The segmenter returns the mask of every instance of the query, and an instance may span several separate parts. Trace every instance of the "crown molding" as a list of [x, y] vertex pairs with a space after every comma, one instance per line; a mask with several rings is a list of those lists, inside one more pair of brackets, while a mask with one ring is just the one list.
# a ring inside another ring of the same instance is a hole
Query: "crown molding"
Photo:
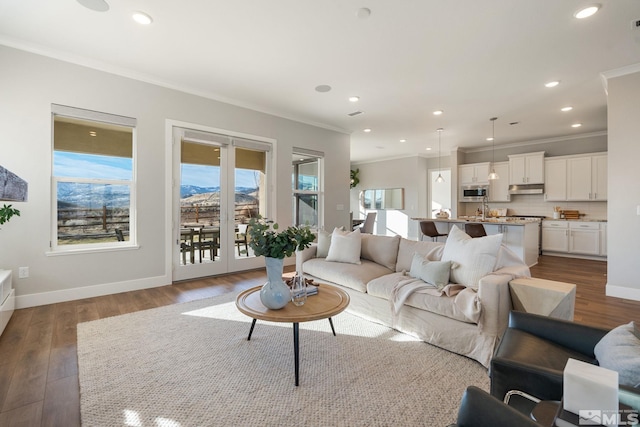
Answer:
[[640, 72], [640, 63], [636, 63], [623, 67], [615, 69], [602, 72], [600, 75], [605, 92], [608, 96], [608, 80], [610, 79], [619, 77], [635, 73]]
[[[586, 138], [600, 136], [605, 136], [609, 133], [606, 131], [601, 131], [579, 134], [548, 138], [536, 140], [518, 142], [495, 146], [496, 149], [502, 149], [527, 146], [532, 146], [550, 143], [561, 142]], [[466, 149], [459, 146], [459, 151], [466, 153], [489, 151], [493, 150], [491, 146], [487, 146], [485, 147], [472, 148]]]

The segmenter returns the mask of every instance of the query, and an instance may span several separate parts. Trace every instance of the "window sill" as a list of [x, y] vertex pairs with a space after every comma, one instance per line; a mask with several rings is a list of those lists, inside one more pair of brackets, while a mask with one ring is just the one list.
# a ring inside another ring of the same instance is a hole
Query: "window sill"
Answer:
[[61, 249], [57, 250], [53, 250], [45, 252], [45, 256], [58, 256], [73, 255], [91, 253], [98, 253], [113, 252], [129, 250], [136, 250], [140, 249], [140, 245], [123, 245], [119, 246], [106, 247], [94, 248], [85, 248], [69, 249], [63, 250]]

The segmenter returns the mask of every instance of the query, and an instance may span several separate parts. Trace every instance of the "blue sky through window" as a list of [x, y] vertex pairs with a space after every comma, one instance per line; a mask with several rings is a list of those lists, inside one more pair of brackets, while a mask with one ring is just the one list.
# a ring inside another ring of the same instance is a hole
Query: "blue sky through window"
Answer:
[[133, 163], [131, 158], [99, 155], [69, 152], [59, 151], [54, 151], [54, 175], [58, 177], [75, 178], [104, 179], [132, 180]]

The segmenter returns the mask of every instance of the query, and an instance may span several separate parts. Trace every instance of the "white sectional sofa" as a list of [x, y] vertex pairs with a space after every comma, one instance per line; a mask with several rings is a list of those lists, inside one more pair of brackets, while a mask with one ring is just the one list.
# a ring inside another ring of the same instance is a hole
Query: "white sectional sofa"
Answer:
[[[335, 261], [337, 244], [345, 233], [334, 230], [332, 234], [318, 236], [318, 243], [296, 254], [296, 269], [319, 283], [327, 283], [341, 287], [350, 295], [351, 301], [347, 311], [372, 321], [386, 325], [419, 338], [429, 343], [476, 360], [486, 367], [502, 334], [507, 326], [509, 312], [512, 307], [508, 281], [518, 277], [530, 277], [529, 269], [515, 254], [501, 244], [501, 235], [472, 239], [463, 232], [454, 231], [445, 243], [412, 241], [396, 236], [360, 235], [359, 257]], [[423, 265], [442, 265], [444, 261], [451, 261], [451, 282], [467, 283], [463, 285], [450, 285], [441, 290], [413, 276], [424, 258]], [[400, 311], [393, 310], [394, 303]]]

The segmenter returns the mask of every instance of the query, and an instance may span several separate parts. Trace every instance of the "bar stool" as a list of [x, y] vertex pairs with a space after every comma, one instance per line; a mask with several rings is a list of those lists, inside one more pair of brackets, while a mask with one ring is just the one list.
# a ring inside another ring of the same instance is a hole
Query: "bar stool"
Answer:
[[487, 236], [485, 228], [484, 228], [483, 224], [477, 223], [466, 223], [465, 226], [465, 231], [470, 237], [475, 238]]
[[435, 224], [433, 221], [420, 221], [420, 227], [421, 231], [424, 236], [428, 236], [432, 238], [432, 241], [437, 241], [437, 238], [443, 236], [448, 236], [448, 234], [439, 233]]

